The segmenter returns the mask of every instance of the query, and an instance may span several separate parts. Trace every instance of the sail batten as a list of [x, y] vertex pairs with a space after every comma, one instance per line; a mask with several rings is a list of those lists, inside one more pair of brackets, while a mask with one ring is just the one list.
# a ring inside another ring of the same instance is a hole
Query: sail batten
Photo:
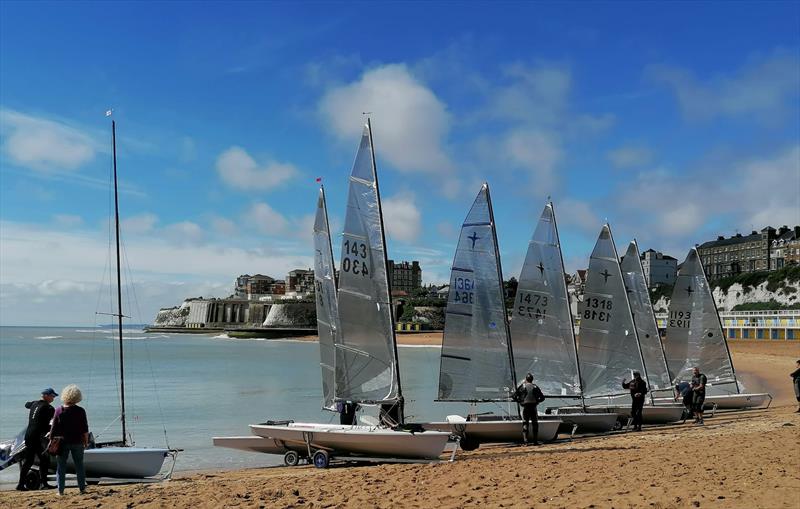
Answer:
[[651, 389], [671, 389], [671, 382], [657, 324], [645, 279], [638, 246], [634, 239], [629, 245], [621, 264], [622, 272], [628, 292], [628, 297], [633, 315], [643, 359]]
[[348, 199], [342, 243], [338, 292], [340, 325], [340, 340], [335, 349], [336, 400], [367, 403], [395, 402], [401, 400], [393, 317], [391, 312], [382, 217], [370, 128], [368, 123], [364, 128], [349, 181]]
[[528, 372], [533, 373], [537, 383], [546, 396], [565, 397], [581, 397], [580, 380], [573, 324], [567, 291], [560, 245], [553, 206], [549, 202], [544, 208], [530, 241], [520, 276], [510, 325], [516, 372], [520, 376]]
[[315, 251], [314, 268], [317, 324], [320, 349], [320, 362], [322, 378], [323, 408], [333, 411], [336, 409], [335, 401], [335, 345], [339, 328], [338, 321], [338, 303], [335, 278], [335, 272], [324, 188], [320, 186], [313, 233]]
[[441, 349], [438, 401], [508, 401], [514, 386], [513, 361], [505, 307], [495, 228], [488, 185], [484, 183], [463, 223], [452, 266], [446, 312], [447, 316]]
[[709, 284], [696, 249], [691, 248], [678, 274], [669, 307], [667, 326], [667, 334], [664, 345], [669, 371], [674, 383], [691, 380], [693, 367], [697, 367], [707, 376], [709, 383], [721, 384], [727, 382], [733, 384], [738, 394], [739, 390], [727, 342], [724, 336]]
[[584, 396], [588, 398], [611, 396], [625, 393], [621, 383], [624, 378], [630, 379], [634, 371], [639, 371], [647, 382], [647, 374], [641, 352], [627, 293], [610, 228], [606, 223], [602, 229], [590, 258], [583, 302], [579, 304], [580, 326], [578, 345], [580, 357], [580, 369], [584, 384]]

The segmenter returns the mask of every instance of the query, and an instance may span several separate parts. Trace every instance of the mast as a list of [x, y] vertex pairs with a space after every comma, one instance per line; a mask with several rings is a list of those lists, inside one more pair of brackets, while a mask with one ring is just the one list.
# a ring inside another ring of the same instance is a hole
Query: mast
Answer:
[[647, 373], [647, 369], [641, 347], [637, 327], [636, 329], [635, 319], [629, 300], [627, 288], [624, 284], [624, 278], [622, 275], [622, 269], [619, 262], [619, 258], [616, 246], [610, 226], [606, 222], [609, 231], [609, 235], [613, 249], [616, 261], [623, 284], [625, 301], [626, 301], [626, 308], [631, 318], [631, 322], [634, 336], [641, 361], [643, 374], [648, 387], [648, 392], [651, 392], [651, 403], [653, 400], [652, 392], [649, 391], [650, 381]]
[[112, 119], [112, 144], [114, 183], [115, 223], [116, 256], [117, 268], [118, 330], [120, 373], [121, 409], [122, 441], [124, 446], [127, 444], [125, 404], [124, 369], [123, 338], [123, 326], [122, 322], [123, 316], [121, 292], [121, 274], [120, 251], [120, 229], [119, 210], [118, 187], [116, 151], [115, 122]]
[[[505, 304], [505, 294], [503, 284], [502, 270], [496, 231], [496, 226], [494, 218], [491, 198], [488, 183], [485, 181], [484, 186], [486, 190], [488, 209], [494, 243], [495, 257], [497, 261], [496, 266], [503, 305], [503, 317], [505, 325], [506, 337], [508, 353], [511, 371], [512, 379], [515, 385], [517, 383], [517, 379], [513, 354], [513, 350], [509, 326], [508, 315]], [[515, 390], [512, 386], [511, 391]], [[517, 406], [519, 411], [519, 402]]]
[[[583, 387], [583, 379], [581, 375], [578, 349], [574, 326], [574, 318], [569, 305], [569, 295], [566, 280], [564, 279], [562, 274], [563, 285], [569, 308], [568, 312], [570, 319], [570, 334], [572, 338], [572, 342], [575, 353], [576, 368], [578, 376], [580, 396], [581, 400], [581, 405], [584, 409], [586, 408]], [[558, 230], [553, 201], [549, 201], [549, 205], [552, 211], [553, 224], [556, 235], [556, 240], [558, 244], [558, 250], [561, 262], [561, 269], [563, 274], [564, 268], [563, 253], [561, 249], [560, 240], [560, 236]], [[576, 308], [577, 306], [577, 296], [576, 298]]]
[[[391, 288], [391, 280], [387, 270], [384, 270], [386, 281], [390, 311], [392, 342], [394, 357], [395, 376], [397, 381], [398, 399], [397, 404], [398, 406], [399, 424], [404, 424], [404, 408], [399, 367], [399, 361], [395, 328], [395, 321], [394, 312], [392, 307]], [[378, 212], [380, 218], [381, 234], [383, 249], [384, 267], [388, 269], [388, 264], [387, 247], [385, 233], [385, 228], [382, 209], [374, 148], [373, 135], [371, 125], [371, 120], [367, 116], [367, 125], [370, 144], [371, 160], [377, 198]]]
[[710, 286], [706, 275], [702, 260], [696, 250], [696, 247], [692, 247], [701, 269], [703, 278], [711, 300], [716, 320], [719, 326], [719, 330], [722, 335], [729, 361], [737, 394], [741, 394], [738, 383], [738, 380], [735, 373], [735, 368], [732, 359], [727, 339], [725, 336], [725, 332], [722, 326], [717, 306]]

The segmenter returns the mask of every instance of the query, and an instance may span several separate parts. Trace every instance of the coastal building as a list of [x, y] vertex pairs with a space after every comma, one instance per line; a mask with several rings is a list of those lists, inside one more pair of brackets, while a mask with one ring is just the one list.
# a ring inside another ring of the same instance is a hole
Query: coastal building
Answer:
[[790, 229], [786, 226], [782, 226], [776, 233], [776, 238], [772, 241], [771, 246], [770, 270], [778, 270], [788, 265], [797, 264], [800, 260], [800, 226]]
[[313, 292], [315, 283], [314, 278], [314, 271], [311, 269], [296, 269], [288, 273], [285, 282], [285, 293], [306, 294]]
[[389, 275], [391, 287], [392, 291], [402, 291], [408, 294], [422, 286], [422, 272], [418, 261], [406, 262], [408, 261], [396, 262], [392, 260], [388, 260], [387, 270]]
[[720, 235], [716, 240], [707, 242], [696, 247], [709, 280], [715, 280], [726, 277], [747, 273], [771, 270], [771, 254], [772, 242], [776, 237], [776, 230], [769, 225], [759, 232], [754, 230], [748, 235], [736, 234], [728, 238]]
[[277, 295], [284, 295], [286, 292], [286, 282], [283, 280], [278, 280], [269, 276], [258, 274], [253, 275], [245, 274], [237, 277], [235, 282], [234, 297], [236, 298], [256, 301], [265, 299], [269, 300], [274, 298]]
[[652, 288], [661, 285], [673, 285], [677, 274], [677, 259], [652, 249], [649, 249], [640, 254], [645, 279], [649, 288]]

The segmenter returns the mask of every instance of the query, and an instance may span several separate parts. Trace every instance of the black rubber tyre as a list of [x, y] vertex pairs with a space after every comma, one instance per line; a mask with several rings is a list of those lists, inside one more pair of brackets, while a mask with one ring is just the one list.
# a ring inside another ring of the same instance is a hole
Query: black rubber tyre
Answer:
[[472, 451], [478, 449], [480, 444], [477, 440], [465, 435], [460, 439], [459, 444], [460, 448], [464, 451]]
[[100, 481], [96, 480], [88, 480], [86, 481], [87, 485], [93, 485], [91, 486], [98, 485], [99, 485]]
[[330, 462], [330, 458], [328, 453], [323, 450], [319, 450], [313, 454], [312, 460], [315, 467], [323, 469], [328, 467]]
[[27, 474], [24, 480], [25, 487], [29, 490], [38, 490], [41, 486], [41, 478], [37, 470], [31, 469]]
[[286, 466], [294, 467], [298, 465], [300, 459], [299, 454], [295, 451], [287, 451], [284, 456], [284, 462]]
[[613, 430], [617, 431], [622, 429], [625, 423], [624, 422], [618, 419], [615, 423], [613, 429]]

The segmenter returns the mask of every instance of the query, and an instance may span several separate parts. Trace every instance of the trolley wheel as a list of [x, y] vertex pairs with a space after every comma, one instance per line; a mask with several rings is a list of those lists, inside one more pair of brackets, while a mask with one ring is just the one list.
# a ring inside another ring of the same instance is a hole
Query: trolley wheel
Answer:
[[618, 419], [614, 424], [613, 430], [618, 431], [623, 429], [624, 424], [622, 420]]
[[100, 481], [98, 480], [86, 480], [87, 485], [93, 485], [91, 486], [98, 485], [99, 485]]
[[478, 449], [480, 444], [478, 440], [468, 436], [469, 435], [465, 435], [459, 440], [459, 445], [463, 451], [472, 451]]
[[24, 486], [29, 490], [38, 490], [41, 485], [41, 478], [39, 472], [35, 470], [31, 469], [26, 475], [24, 482]]
[[292, 467], [298, 465], [299, 461], [299, 454], [295, 451], [287, 451], [284, 456], [284, 462], [286, 466]]
[[330, 458], [328, 453], [323, 450], [319, 450], [313, 454], [312, 460], [315, 467], [323, 469], [328, 467], [330, 462]]

